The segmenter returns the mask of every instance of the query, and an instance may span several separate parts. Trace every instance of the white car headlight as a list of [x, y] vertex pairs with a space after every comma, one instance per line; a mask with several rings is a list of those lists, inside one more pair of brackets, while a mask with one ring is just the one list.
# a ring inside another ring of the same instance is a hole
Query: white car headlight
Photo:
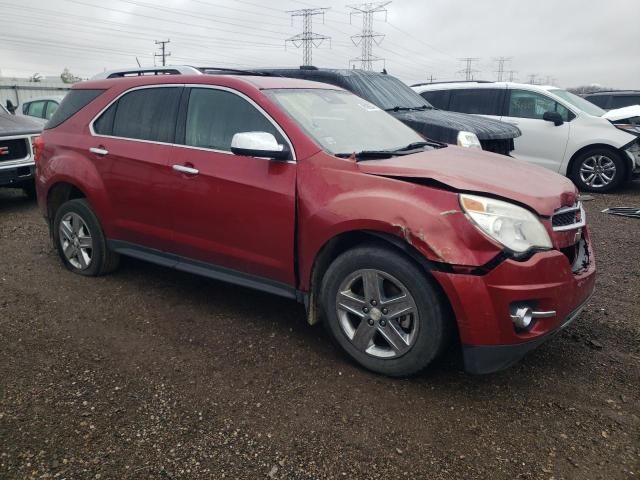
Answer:
[[459, 131], [457, 138], [457, 145], [462, 147], [469, 148], [475, 148], [482, 149], [480, 142], [478, 138], [475, 133], [464, 131]]
[[460, 205], [475, 226], [494, 240], [515, 252], [521, 253], [533, 248], [551, 249], [552, 245], [550, 238], [545, 228], [536, 215], [521, 207], [507, 202], [474, 195], [460, 194]]

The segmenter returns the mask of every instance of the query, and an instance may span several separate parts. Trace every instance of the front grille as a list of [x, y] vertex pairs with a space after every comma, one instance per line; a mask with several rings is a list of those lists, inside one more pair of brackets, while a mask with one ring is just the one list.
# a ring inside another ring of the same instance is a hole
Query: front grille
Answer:
[[514, 148], [514, 143], [513, 139], [491, 139], [487, 140], [479, 140], [483, 150], [504, 155], [509, 155]]
[[554, 231], [562, 231], [580, 228], [585, 225], [585, 213], [583, 208], [581, 202], [577, 202], [576, 204], [570, 207], [564, 207], [556, 210], [552, 218], [552, 226]]
[[0, 162], [2, 162], [27, 158], [29, 154], [28, 143], [28, 139], [24, 138], [18, 138], [20, 139], [0, 140]]

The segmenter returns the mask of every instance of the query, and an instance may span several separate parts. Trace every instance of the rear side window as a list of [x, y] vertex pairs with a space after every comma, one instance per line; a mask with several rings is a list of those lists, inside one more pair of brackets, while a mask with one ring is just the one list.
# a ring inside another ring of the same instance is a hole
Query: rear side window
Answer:
[[49, 129], [54, 128], [61, 124], [79, 111], [105, 91], [102, 89], [73, 89], [68, 92], [51, 118], [45, 126], [45, 129]]
[[34, 117], [40, 118], [44, 118], [45, 101], [35, 101], [31, 103], [30, 103], [27, 114]]
[[610, 108], [613, 109], [622, 108], [627, 106], [636, 105], [640, 105], [640, 95], [614, 95], [611, 99], [611, 104]]
[[546, 96], [535, 92], [520, 90], [512, 90], [511, 93], [508, 112], [508, 117], [538, 119], [542, 120], [545, 112], [555, 112], [560, 113], [564, 121], [570, 121], [571, 117], [568, 109]]
[[234, 133], [257, 131], [272, 133], [280, 144], [284, 143], [282, 136], [271, 122], [257, 109], [245, 99], [233, 93], [221, 90], [198, 88], [192, 88], [189, 98], [185, 134], [185, 145], [224, 151], [229, 151]]
[[588, 96], [584, 97], [585, 99], [601, 108], [606, 109], [608, 105], [608, 101], [610, 97], [611, 96], [605, 95], [591, 95], [593, 96]]
[[444, 110], [448, 110], [450, 91], [444, 90], [440, 91], [426, 91], [419, 94], [432, 105], [436, 108]]
[[504, 91], [497, 89], [465, 89], [457, 90], [451, 90], [451, 97], [449, 105], [449, 110], [457, 112], [472, 114], [493, 115], [497, 116], [501, 115], [501, 111], [503, 100]]
[[108, 108], [94, 123], [94, 131], [98, 134], [132, 139], [136, 139], [168, 143], [173, 142], [176, 124], [177, 114], [182, 87], [157, 87], [135, 90], [125, 94], [115, 103]]

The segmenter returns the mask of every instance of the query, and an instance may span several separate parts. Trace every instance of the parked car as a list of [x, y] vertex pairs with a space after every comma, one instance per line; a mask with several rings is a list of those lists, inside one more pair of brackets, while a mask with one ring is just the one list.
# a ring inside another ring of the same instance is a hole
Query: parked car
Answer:
[[[508, 155], [513, 149], [513, 139], [521, 134], [517, 128], [503, 122], [484, 119], [480, 120], [468, 115], [440, 111], [434, 108], [402, 82], [391, 75], [354, 69], [322, 69], [315, 67], [302, 67], [298, 68], [265, 68], [253, 69], [252, 73], [309, 80], [331, 84], [352, 92], [389, 113], [427, 138], [433, 140], [470, 148], [481, 148], [488, 151]], [[209, 70], [203, 67], [177, 66], [147, 69], [115, 70], [100, 73], [94, 79], [147, 75], [170, 74], [204, 74]]]
[[31, 99], [23, 103], [18, 107], [17, 112], [20, 115], [28, 116], [44, 120], [46, 122], [53, 116], [64, 96], [53, 96], [49, 97], [44, 97]]
[[612, 191], [640, 171], [640, 145], [638, 139], [638, 132], [621, 124], [614, 124], [604, 116], [603, 110], [582, 98], [556, 87], [502, 82], [458, 82], [452, 83], [415, 85], [414, 89], [435, 106], [439, 108], [480, 115], [509, 122], [518, 126], [522, 132], [522, 136], [516, 139], [513, 157], [536, 164], [570, 177], [581, 190], [600, 192]]
[[36, 142], [38, 202], [64, 266], [74, 273], [91, 277], [115, 270], [121, 254], [294, 299], [305, 303], [310, 324], [322, 319], [331, 335], [350, 357], [369, 370], [393, 376], [411, 375], [427, 366], [455, 338], [462, 341], [466, 370], [482, 374], [507, 367], [573, 320], [594, 290], [595, 266], [589, 233], [575, 187], [562, 176], [491, 153], [429, 141], [370, 102], [330, 84], [270, 76], [204, 75], [139, 76], [75, 84]]
[[640, 105], [640, 91], [634, 90], [621, 90], [619, 91], [601, 91], [583, 95], [585, 99], [596, 105], [604, 110], [613, 110], [635, 105]]
[[32, 146], [32, 140], [42, 131], [42, 126], [30, 119], [12, 115], [0, 104], [0, 187], [22, 188], [29, 197], [35, 197], [34, 176], [34, 162]]

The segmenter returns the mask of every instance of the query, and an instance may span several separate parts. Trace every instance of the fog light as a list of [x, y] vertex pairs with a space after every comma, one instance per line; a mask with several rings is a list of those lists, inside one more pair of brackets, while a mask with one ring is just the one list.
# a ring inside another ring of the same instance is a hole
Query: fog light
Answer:
[[511, 318], [515, 326], [519, 329], [526, 329], [530, 326], [533, 319], [533, 311], [530, 307], [526, 306], [519, 306], [514, 309], [512, 309]]

